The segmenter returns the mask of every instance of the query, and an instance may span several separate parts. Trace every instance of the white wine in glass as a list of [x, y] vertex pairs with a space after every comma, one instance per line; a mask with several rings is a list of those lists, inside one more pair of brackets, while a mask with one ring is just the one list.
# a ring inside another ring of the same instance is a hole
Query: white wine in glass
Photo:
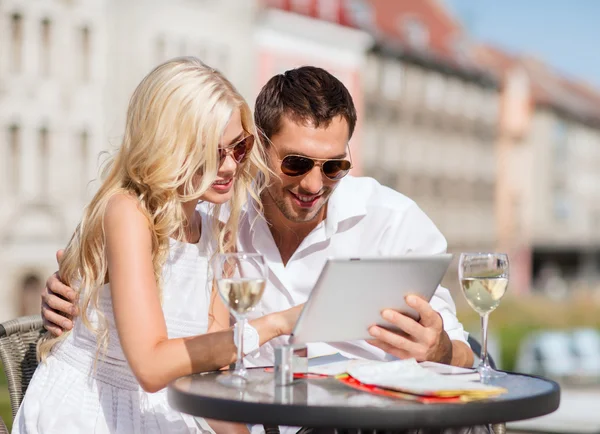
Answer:
[[463, 293], [468, 303], [481, 317], [482, 329], [481, 361], [477, 369], [483, 382], [488, 382], [492, 379], [505, 376], [505, 373], [494, 370], [490, 365], [487, 351], [488, 321], [490, 313], [497, 308], [508, 287], [509, 271], [508, 255], [499, 253], [464, 253], [460, 255], [459, 268], [459, 277]]
[[244, 334], [247, 314], [252, 311], [261, 299], [265, 289], [268, 275], [268, 269], [264, 257], [259, 254], [243, 253], [217, 254], [211, 262], [217, 289], [222, 299], [236, 320], [237, 348], [237, 358], [234, 370], [218, 377], [218, 381], [228, 386], [242, 388], [246, 385], [248, 375], [243, 362], [243, 352]]
[[245, 315], [254, 309], [262, 297], [266, 284], [265, 279], [253, 279], [247, 278], [233, 279], [225, 278], [217, 281], [218, 290], [225, 303], [234, 314], [241, 315]]
[[464, 295], [467, 301], [472, 308], [481, 315], [485, 315], [490, 313], [498, 307], [501, 299], [504, 295], [508, 285], [508, 279], [503, 277], [497, 278], [462, 278], [461, 283]]

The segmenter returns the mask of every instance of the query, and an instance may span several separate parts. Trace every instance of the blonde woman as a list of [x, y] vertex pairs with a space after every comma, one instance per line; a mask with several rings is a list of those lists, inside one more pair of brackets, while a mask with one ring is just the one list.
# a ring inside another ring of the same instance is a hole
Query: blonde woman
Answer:
[[[120, 148], [105, 171], [102, 185], [86, 209], [61, 261], [61, 274], [66, 283], [79, 291], [81, 316], [77, 318], [72, 332], [43, 340], [38, 349], [41, 362], [31, 382], [14, 424], [13, 433], [107, 433], [200, 432], [207, 423], [171, 410], [164, 387], [178, 377], [197, 372], [218, 369], [234, 362], [236, 350], [226, 311], [210, 289], [207, 260], [213, 252], [234, 250], [241, 210], [248, 195], [257, 198], [268, 174], [249, 107], [232, 85], [219, 73], [193, 58], [180, 58], [161, 64], [144, 78], [135, 91], [129, 104], [125, 134]], [[258, 332], [261, 344], [281, 334], [289, 334], [298, 313], [295, 309], [259, 318], [251, 323]], [[219, 205], [229, 201], [231, 212], [225, 225], [218, 224]], [[214, 424], [212, 428], [225, 432], [246, 431], [245, 425]], [[215, 204], [212, 215], [205, 215], [196, 210], [199, 200]]]

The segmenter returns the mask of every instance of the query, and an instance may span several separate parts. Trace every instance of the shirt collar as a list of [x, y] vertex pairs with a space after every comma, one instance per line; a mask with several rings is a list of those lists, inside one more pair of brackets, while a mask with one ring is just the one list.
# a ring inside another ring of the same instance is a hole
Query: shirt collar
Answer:
[[355, 189], [357, 187], [353, 176], [347, 176], [341, 180], [329, 199], [327, 207], [327, 215], [325, 221], [326, 236], [329, 238], [336, 232], [340, 223], [346, 220], [356, 217], [361, 217], [366, 215], [367, 211], [365, 202]]
[[[348, 175], [340, 181], [338, 185], [328, 200], [327, 209], [327, 215], [324, 223], [327, 237], [333, 236], [338, 227], [339, 223], [351, 218], [365, 216], [367, 212], [365, 200], [357, 193], [358, 184], [353, 181], [357, 178]], [[249, 196], [247, 201], [243, 208], [242, 214], [246, 215], [250, 222], [254, 222], [256, 218], [264, 219], [264, 216], [258, 214], [258, 205], [253, 198]], [[219, 217], [222, 222], [226, 222], [229, 215], [229, 211], [228, 206], [223, 206]]]

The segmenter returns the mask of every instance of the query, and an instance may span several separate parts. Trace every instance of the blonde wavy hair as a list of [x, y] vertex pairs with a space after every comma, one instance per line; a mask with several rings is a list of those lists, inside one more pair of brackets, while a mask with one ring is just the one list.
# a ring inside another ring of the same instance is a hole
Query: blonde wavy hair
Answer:
[[[79, 305], [83, 324], [98, 336], [98, 354], [106, 350], [108, 343], [108, 324], [99, 306], [100, 292], [107, 278], [106, 242], [103, 224], [104, 213], [111, 196], [124, 193], [135, 196], [149, 223], [152, 236], [152, 255], [155, 278], [160, 289], [162, 269], [168, 254], [169, 237], [182, 237], [187, 223], [181, 204], [200, 198], [215, 181], [220, 164], [218, 150], [222, 135], [233, 112], [239, 108], [244, 131], [255, 136], [255, 144], [245, 162], [238, 167], [228, 219], [225, 224], [219, 224], [220, 206], [212, 206], [210, 230], [216, 238], [216, 252], [233, 251], [235, 247], [240, 216], [249, 194], [260, 205], [259, 194], [269, 180], [269, 171], [265, 163], [265, 157], [249, 106], [234, 87], [221, 73], [192, 57], [172, 59], [158, 66], [145, 77], [135, 90], [129, 104], [125, 131], [121, 146], [102, 171], [102, 184], [88, 206], [66, 249], [60, 265], [60, 273], [63, 281], [80, 293]], [[67, 331], [57, 338], [48, 333], [38, 344], [38, 358], [43, 361], [56, 343], [69, 335]], [[98, 314], [98, 327], [93, 326], [88, 312], [91, 306]]]

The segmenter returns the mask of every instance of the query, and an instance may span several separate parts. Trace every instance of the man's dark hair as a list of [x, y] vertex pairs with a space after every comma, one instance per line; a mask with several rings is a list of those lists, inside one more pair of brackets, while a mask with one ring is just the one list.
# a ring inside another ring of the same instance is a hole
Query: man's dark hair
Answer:
[[354, 131], [357, 119], [356, 110], [351, 96], [347, 88], [335, 77], [324, 69], [310, 66], [303, 66], [272, 77], [261, 90], [257, 98], [255, 106], [255, 121], [258, 128], [267, 139], [271, 139], [281, 129], [281, 121], [284, 116], [297, 123], [309, 124], [315, 127], [327, 127], [334, 118], [342, 116], [349, 126], [349, 139]]

